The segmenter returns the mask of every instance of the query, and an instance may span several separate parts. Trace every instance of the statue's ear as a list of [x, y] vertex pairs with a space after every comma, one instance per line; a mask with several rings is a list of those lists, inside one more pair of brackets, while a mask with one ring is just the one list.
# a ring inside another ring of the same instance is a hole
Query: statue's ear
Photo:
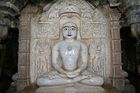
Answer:
[[59, 32], [60, 33], [59, 40], [63, 40], [64, 36], [63, 38], [63, 33], [61, 28]]
[[[77, 31], [77, 40], [81, 40], [80, 31]], [[77, 30], [78, 30], [78, 29], [77, 28]]]

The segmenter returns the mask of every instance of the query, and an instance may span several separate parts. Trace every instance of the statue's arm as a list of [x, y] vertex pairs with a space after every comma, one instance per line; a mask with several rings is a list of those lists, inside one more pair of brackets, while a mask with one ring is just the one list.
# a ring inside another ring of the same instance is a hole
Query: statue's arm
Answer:
[[62, 70], [64, 69], [60, 67], [58, 63], [58, 55], [59, 57], [58, 53], [59, 55], [58, 51], [59, 47], [57, 43], [53, 48], [52, 51], [52, 65], [58, 72], [62, 74], [66, 74], [66, 71]]
[[79, 68], [81, 72], [82, 71], [85, 70], [87, 68], [88, 56], [88, 49], [86, 45], [85, 44], [81, 44], [81, 53], [82, 63]]
[[81, 53], [82, 63], [79, 67], [75, 72], [79, 72], [79, 73], [86, 69], [87, 68], [88, 56], [88, 49], [86, 45], [85, 44], [81, 44]]

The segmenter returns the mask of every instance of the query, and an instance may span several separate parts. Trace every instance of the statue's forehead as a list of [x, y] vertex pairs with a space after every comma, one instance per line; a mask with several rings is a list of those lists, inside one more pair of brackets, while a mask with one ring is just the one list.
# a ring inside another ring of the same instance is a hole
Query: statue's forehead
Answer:
[[77, 27], [77, 25], [71, 22], [67, 23], [66, 23], [62, 26], [65, 27]]
[[76, 26], [65, 26], [62, 28], [76, 28]]

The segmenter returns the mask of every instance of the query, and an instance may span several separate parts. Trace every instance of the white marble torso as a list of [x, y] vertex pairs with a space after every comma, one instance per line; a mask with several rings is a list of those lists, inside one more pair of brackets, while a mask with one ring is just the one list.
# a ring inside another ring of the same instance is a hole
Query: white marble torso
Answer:
[[58, 51], [60, 51], [60, 54], [62, 58], [62, 62], [64, 63], [62, 63], [65, 70], [70, 71], [72, 71], [76, 69], [77, 67], [79, 54], [81, 46], [82, 45], [78, 43], [80, 42], [75, 41], [73, 42], [69, 42], [64, 41], [57, 43], [59, 44], [59, 48]]

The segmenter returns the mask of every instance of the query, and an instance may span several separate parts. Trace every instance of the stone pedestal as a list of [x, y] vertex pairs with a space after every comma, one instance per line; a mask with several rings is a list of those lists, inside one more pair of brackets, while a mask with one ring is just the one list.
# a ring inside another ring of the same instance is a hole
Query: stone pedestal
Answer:
[[[105, 85], [101, 87], [96, 86], [92, 86], [82, 85], [78, 83], [75, 84], [70, 84], [72, 85], [68, 84], [70, 85], [66, 84], [68, 85], [59, 86], [47, 87], [43, 87], [39, 88], [35, 85], [34, 84], [29, 86], [25, 87], [23, 91], [19, 93], [122, 93], [120, 92], [115, 88], [111, 86], [113, 85]], [[125, 93], [124, 91], [123, 93]]]
[[[116, 90], [116, 89], [109, 85], [104, 86], [102, 87], [94, 86], [90, 86], [78, 84], [74, 84], [76, 85], [66, 85], [62, 86], [48, 87], [43, 87], [36, 89], [36, 92], [35, 93], [122, 93]], [[33, 93], [35, 92], [29, 92], [29, 90], [27, 91], [22, 92], [25, 93]]]
[[36, 93], [105, 93], [105, 90], [101, 87], [90, 86], [78, 84], [73, 84], [75, 85], [66, 85], [60, 86], [46, 87], [41, 87], [36, 90]]

